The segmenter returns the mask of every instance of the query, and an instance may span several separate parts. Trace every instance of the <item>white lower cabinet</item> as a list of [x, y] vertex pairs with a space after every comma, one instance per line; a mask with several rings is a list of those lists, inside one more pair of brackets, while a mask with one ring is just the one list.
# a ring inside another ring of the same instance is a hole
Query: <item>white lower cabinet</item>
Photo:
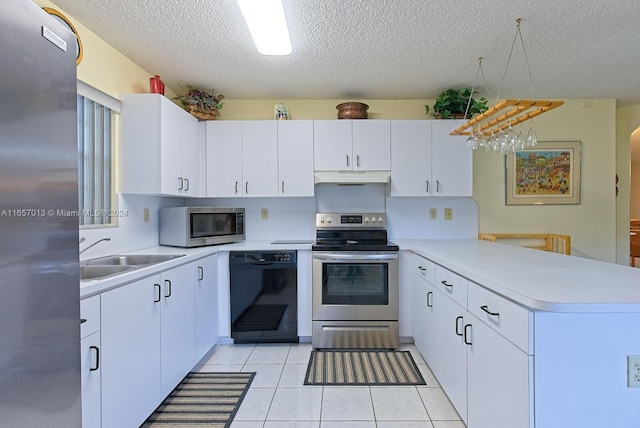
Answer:
[[195, 364], [196, 306], [197, 269], [194, 261], [105, 292], [101, 294], [101, 360], [102, 374], [102, 428], [138, 426], [143, 422]]
[[102, 342], [103, 346], [102, 367], [103, 376], [102, 389], [102, 427], [130, 427], [139, 426], [160, 402], [161, 381], [160, 374], [160, 332], [161, 298], [160, 275], [154, 275], [106, 292], [101, 295]]
[[533, 427], [532, 391], [533, 367], [533, 356], [529, 351], [530, 328], [533, 314], [525, 308], [503, 298], [426, 259], [416, 255], [413, 272], [413, 330], [415, 344], [462, 419], [469, 428], [518, 428]]
[[535, 426], [530, 422], [531, 413], [530, 408], [530, 376], [533, 357], [528, 355], [473, 315], [469, 321], [470, 326], [467, 331], [471, 330], [469, 340], [472, 344], [468, 348], [468, 400], [467, 423], [469, 428], [481, 427], [504, 428], [522, 428]]
[[217, 254], [195, 261], [197, 271], [197, 283], [195, 289], [195, 315], [196, 319], [195, 326], [195, 360], [198, 361], [208, 352], [218, 339], [219, 335], [218, 308], [218, 285], [217, 278], [218, 272], [217, 268], [218, 258]]
[[100, 353], [101, 345], [100, 318], [100, 295], [81, 300], [80, 306], [81, 322], [81, 375], [82, 397], [82, 427], [99, 427], [101, 422], [101, 357]]

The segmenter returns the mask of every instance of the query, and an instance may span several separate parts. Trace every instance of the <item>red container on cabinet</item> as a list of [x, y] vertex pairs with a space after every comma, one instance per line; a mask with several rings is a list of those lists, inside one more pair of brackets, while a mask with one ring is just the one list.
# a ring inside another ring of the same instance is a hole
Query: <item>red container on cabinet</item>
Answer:
[[164, 95], [165, 90], [165, 86], [158, 75], [154, 75], [156, 76], [150, 78], [150, 92], [159, 94]]

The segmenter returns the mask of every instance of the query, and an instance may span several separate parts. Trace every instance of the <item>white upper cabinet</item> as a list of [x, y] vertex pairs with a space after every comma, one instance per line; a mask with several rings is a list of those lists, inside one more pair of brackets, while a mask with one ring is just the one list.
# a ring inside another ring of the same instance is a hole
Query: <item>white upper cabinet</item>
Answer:
[[206, 121], [206, 141], [207, 197], [261, 197], [278, 196], [277, 153], [277, 126], [276, 121]]
[[421, 120], [392, 120], [391, 125], [391, 196], [430, 196], [432, 188], [431, 177], [431, 121]]
[[277, 121], [242, 121], [242, 154], [243, 192], [244, 197], [273, 197], [278, 196], [278, 150]]
[[199, 193], [199, 180], [197, 120], [167, 98], [158, 94], [127, 94], [121, 96], [122, 106], [120, 123], [121, 131], [120, 158], [120, 193], [152, 194], [189, 197], [203, 196]]
[[243, 197], [242, 152], [242, 130], [240, 121], [214, 121], [206, 121], [205, 129], [206, 151], [206, 191], [208, 197]]
[[466, 147], [466, 137], [450, 136], [450, 132], [462, 123], [461, 121], [445, 120], [392, 120], [391, 128], [391, 196], [471, 196], [473, 189], [472, 179], [473, 173], [472, 156], [474, 152]]
[[473, 150], [467, 147], [466, 136], [452, 136], [448, 134], [464, 121], [432, 120], [432, 178], [434, 183], [433, 196], [471, 196], [473, 192]]
[[279, 184], [278, 188], [279, 196], [290, 197], [314, 197], [314, 168], [313, 149], [314, 145], [313, 120], [300, 120], [296, 121], [284, 120], [277, 121], [278, 145], [278, 168]]
[[390, 170], [390, 121], [386, 120], [320, 120], [314, 122], [314, 162], [316, 171], [361, 171]]

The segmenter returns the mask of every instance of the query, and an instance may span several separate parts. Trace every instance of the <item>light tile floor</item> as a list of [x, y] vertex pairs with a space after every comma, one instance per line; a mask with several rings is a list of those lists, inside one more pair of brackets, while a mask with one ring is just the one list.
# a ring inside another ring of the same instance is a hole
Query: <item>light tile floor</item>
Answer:
[[410, 351], [426, 382], [427, 386], [352, 386], [348, 387], [332, 386], [307, 386], [303, 384], [312, 348], [310, 344], [239, 344], [235, 345], [221, 345], [204, 358], [196, 367], [197, 371], [220, 372], [253, 372], [257, 373], [232, 424], [232, 428], [462, 428], [465, 426], [415, 346], [403, 345], [400, 349]]

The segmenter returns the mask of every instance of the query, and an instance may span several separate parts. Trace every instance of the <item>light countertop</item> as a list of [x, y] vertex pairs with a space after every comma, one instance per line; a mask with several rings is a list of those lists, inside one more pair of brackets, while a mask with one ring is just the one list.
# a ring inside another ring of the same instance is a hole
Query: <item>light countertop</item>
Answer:
[[473, 239], [469, 240], [394, 240], [402, 250], [410, 250], [479, 284], [515, 302], [535, 310], [559, 312], [640, 312], [640, 269], [573, 256], [564, 255], [510, 245]]
[[164, 246], [153, 247], [119, 254], [166, 254], [175, 255], [182, 254], [186, 256], [148, 266], [141, 267], [105, 278], [80, 282], [80, 298], [83, 299], [163, 271], [182, 265], [219, 252], [232, 251], [269, 251], [292, 250], [311, 250], [311, 243], [272, 244], [271, 241], [244, 241], [239, 243], [191, 248], [184, 248]]

